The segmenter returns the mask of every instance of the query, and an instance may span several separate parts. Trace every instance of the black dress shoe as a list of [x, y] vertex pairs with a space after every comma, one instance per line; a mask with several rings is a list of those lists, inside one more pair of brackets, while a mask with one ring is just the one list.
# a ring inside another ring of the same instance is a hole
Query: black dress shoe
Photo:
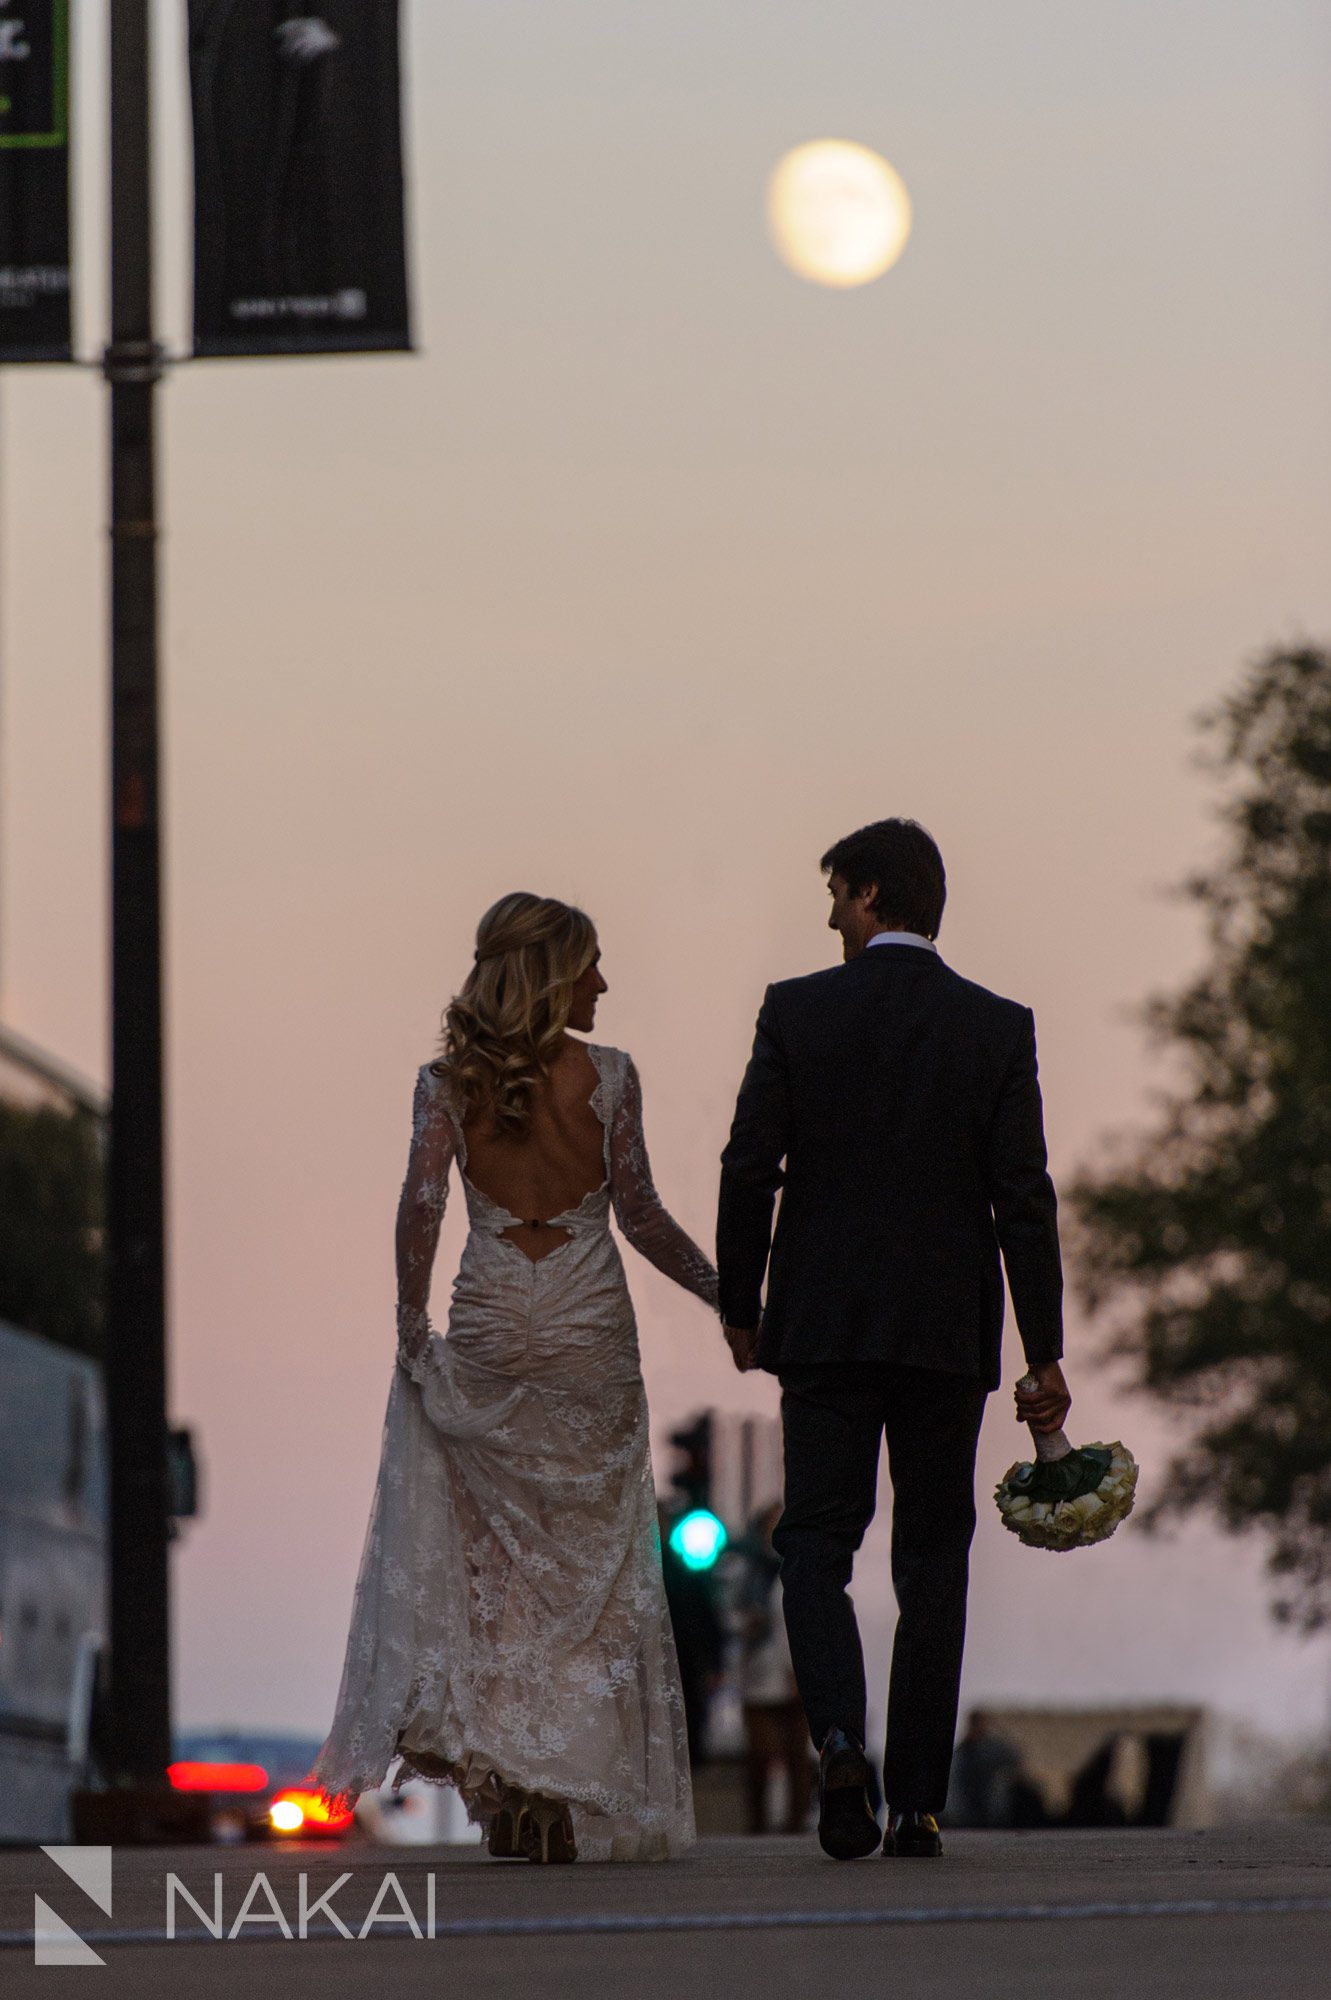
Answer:
[[818, 1838], [825, 1853], [838, 1860], [862, 1858], [873, 1852], [879, 1844], [880, 1830], [870, 1803], [869, 1788], [873, 1774], [858, 1739], [836, 1726], [828, 1732], [820, 1751]]
[[937, 1820], [932, 1814], [919, 1812], [890, 1812], [882, 1849], [884, 1856], [934, 1858], [941, 1856], [942, 1844]]

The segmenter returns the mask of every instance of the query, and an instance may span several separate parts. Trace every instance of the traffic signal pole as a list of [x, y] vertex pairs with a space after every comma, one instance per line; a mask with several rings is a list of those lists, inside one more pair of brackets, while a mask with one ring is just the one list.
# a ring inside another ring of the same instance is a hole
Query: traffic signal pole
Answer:
[[106, 1374], [110, 1469], [110, 1666], [101, 1755], [110, 1787], [163, 1792], [171, 1753], [168, 1542], [161, 909], [157, 644], [158, 605], [154, 406], [162, 359], [153, 331], [149, 0], [110, 0], [110, 150], [111, 338], [103, 359], [110, 404], [110, 542], [112, 1085], [108, 1196], [109, 1254]]

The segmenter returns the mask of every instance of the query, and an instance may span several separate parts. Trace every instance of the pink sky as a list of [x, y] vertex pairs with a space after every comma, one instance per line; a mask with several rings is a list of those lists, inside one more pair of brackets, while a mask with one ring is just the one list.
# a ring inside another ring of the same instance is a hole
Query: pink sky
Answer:
[[[817, 857], [833, 837], [887, 811], [918, 814], [941, 842], [953, 881], [943, 951], [959, 970], [1036, 1007], [1055, 1170], [1066, 1176], [1107, 1130], [1144, 1114], [1152, 1073], [1127, 1008], [1193, 962], [1191, 919], [1162, 895], [1211, 840], [1189, 721], [1266, 642], [1330, 633], [1331, 285], [1325, 229], [1326, 23], [1304, 0], [1091, 4], [905, 0], [890, 19], [851, 0], [624, 9], [603, 0], [469, 0], [449, 10], [409, 7], [417, 358], [187, 367], [163, 393], [175, 1415], [202, 1434], [207, 1511], [178, 1560], [178, 1707], [184, 1721], [323, 1725], [331, 1711], [392, 1354], [391, 1221], [405, 1158], [412, 1079], [468, 958], [475, 917], [500, 891], [523, 886], [581, 901], [600, 923], [611, 990], [597, 1032], [638, 1056], [659, 1187], [680, 1218], [710, 1246], [718, 1158], [764, 982], [832, 960]], [[4, 380], [4, 997], [12, 1023], [94, 1074], [104, 1074], [102, 395], [95, 373], [44, 371]], [[1325, 1721], [1328, 1655], [1271, 1631], [1253, 1553], [1201, 1530], [1153, 1547], [1131, 1534], [1069, 1566], [1049, 1564], [1005, 1538], [982, 1502], [967, 1688], [971, 1698], [1193, 1695], [1276, 1728]], [[832, 132], [882, 149], [912, 190], [916, 233], [896, 271], [859, 294], [819, 292], [779, 266], [762, 231], [764, 177], [787, 146]], [[706, 1404], [774, 1408], [774, 1388], [735, 1377], [707, 1315], [632, 1262], [657, 1431]], [[183, 342], [186, 214], [178, 10], [162, 6], [162, 323]], [[1068, 1336], [1079, 1432], [1121, 1434], [1157, 1463], [1169, 1429], [1093, 1371], [1075, 1312]], [[99, 327], [101, 181], [85, 160], [81, 266], [88, 351]], [[888, 1613], [884, 1519], [862, 1557], [861, 1599], [880, 1663]], [[999, 1397], [983, 1438], [981, 1494], [1021, 1443]], [[80, 95], [97, 130], [100, 50], [84, 39]]]

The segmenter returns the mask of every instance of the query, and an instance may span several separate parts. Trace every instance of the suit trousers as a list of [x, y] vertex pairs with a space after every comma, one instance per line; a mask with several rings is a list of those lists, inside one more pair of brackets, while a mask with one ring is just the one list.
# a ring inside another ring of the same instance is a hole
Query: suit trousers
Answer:
[[856, 1555], [875, 1510], [880, 1441], [886, 1439], [893, 1492], [891, 1568], [898, 1609], [890, 1680], [884, 1776], [885, 1799], [893, 1811], [940, 1812], [945, 1801], [955, 1736], [965, 1630], [969, 1551], [975, 1525], [974, 1466], [987, 1389], [981, 1379], [915, 1367], [865, 1363], [853, 1367], [806, 1365], [781, 1369], [786, 1505], [772, 1540], [781, 1559], [784, 1614], [798, 1687], [816, 1747], [836, 1725], [865, 1740], [867, 1698], [862, 1644], [848, 1588]]

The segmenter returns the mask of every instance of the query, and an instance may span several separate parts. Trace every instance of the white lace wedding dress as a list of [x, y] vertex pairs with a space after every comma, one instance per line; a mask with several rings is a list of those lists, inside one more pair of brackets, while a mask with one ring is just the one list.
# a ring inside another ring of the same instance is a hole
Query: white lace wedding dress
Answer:
[[[590, 1859], [664, 1859], [695, 1838], [683, 1708], [674, 1644], [664, 1597], [645, 1398], [633, 1310], [609, 1219], [611, 1206], [625, 1238], [666, 1274], [715, 1308], [716, 1272], [661, 1204], [650, 1176], [637, 1071], [623, 1052], [587, 1044], [599, 1080], [591, 1102], [604, 1128], [605, 1184], [552, 1222], [569, 1232], [566, 1242], [536, 1262], [499, 1233], [520, 1222], [466, 1179], [466, 1145], [443, 1084], [427, 1065], [417, 1078], [411, 1155], [398, 1218], [399, 1352], [384, 1427], [380, 1471], [357, 1587], [337, 1714], [313, 1775], [329, 1796], [345, 1802], [380, 1783], [398, 1755], [398, 1780], [415, 1775], [455, 1784], [474, 1819], [486, 1824], [511, 1786], [570, 1802], [579, 1854]], [[471, 1227], [454, 1288], [446, 1338], [433, 1331], [426, 1313], [430, 1278], [454, 1160], [465, 1190]]]

